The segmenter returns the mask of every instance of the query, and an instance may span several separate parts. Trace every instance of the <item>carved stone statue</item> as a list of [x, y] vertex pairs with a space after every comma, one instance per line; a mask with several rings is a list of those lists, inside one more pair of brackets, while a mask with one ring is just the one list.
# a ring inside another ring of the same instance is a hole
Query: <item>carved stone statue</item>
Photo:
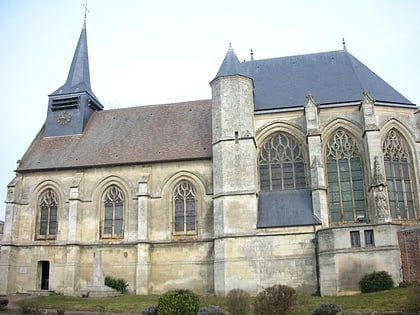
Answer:
[[375, 204], [375, 218], [377, 223], [383, 223], [390, 222], [390, 218], [388, 206], [387, 201], [387, 197], [386, 190], [383, 188], [386, 187], [386, 180], [384, 176], [380, 165], [378, 156], [375, 156], [374, 167], [373, 185], [373, 189]]

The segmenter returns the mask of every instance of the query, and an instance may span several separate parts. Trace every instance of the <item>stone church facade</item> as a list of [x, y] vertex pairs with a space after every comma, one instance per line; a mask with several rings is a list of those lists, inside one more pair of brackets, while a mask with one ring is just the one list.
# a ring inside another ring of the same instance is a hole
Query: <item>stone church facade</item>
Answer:
[[[231, 46], [214, 79], [210, 83], [213, 99], [109, 110], [105, 110], [91, 89], [87, 49], [86, 28], [84, 24], [66, 83], [49, 96], [46, 122], [18, 164], [15, 178], [9, 183], [6, 199], [6, 215], [0, 253], [0, 294], [38, 290], [50, 290], [67, 294], [77, 294], [92, 283], [92, 276], [99, 268], [103, 274], [128, 280], [130, 292], [137, 294], [161, 293], [173, 289], [187, 288], [199, 293], [226, 294], [230, 289], [241, 288], [253, 294], [272, 284], [284, 284], [297, 288], [301, 286], [324, 295], [348, 294], [359, 290], [358, 282], [365, 273], [384, 270], [390, 273], [396, 283], [404, 281], [398, 233], [407, 228], [416, 229], [420, 218], [420, 128], [418, 108], [345, 50], [279, 58], [239, 62]], [[95, 266], [95, 257], [101, 255], [100, 266]]]

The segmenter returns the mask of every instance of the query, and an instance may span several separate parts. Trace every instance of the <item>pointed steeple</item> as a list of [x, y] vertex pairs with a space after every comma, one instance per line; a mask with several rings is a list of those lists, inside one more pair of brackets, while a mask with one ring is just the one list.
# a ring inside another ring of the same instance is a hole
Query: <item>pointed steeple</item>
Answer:
[[85, 20], [82, 29], [76, 48], [70, 68], [67, 79], [65, 84], [51, 94], [51, 96], [65, 94], [81, 92], [87, 92], [94, 96], [94, 94], [91, 88], [89, 67], [88, 50], [87, 41], [86, 22]]
[[240, 62], [233, 49], [231, 44], [229, 44], [229, 48], [223, 61], [216, 75], [216, 79], [218, 77], [234, 75], [243, 75], [243, 71], [242, 71]]
[[65, 84], [49, 95], [49, 103], [44, 135], [45, 137], [74, 135], [83, 133], [84, 128], [93, 112], [102, 110], [103, 108], [91, 89], [90, 78], [88, 53], [86, 27], [86, 21], [85, 19], [81, 32]]

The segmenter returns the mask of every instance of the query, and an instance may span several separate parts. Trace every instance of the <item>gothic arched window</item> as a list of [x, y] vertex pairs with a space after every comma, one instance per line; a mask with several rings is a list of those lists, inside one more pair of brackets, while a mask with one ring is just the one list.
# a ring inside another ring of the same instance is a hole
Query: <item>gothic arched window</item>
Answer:
[[411, 168], [408, 148], [407, 145], [398, 132], [394, 128], [388, 132], [383, 145], [384, 161], [387, 184], [389, 203], [390, 207], [391, 217], [397, 219], [415, 219], [415, 214], [414, 199], [411, 180]]
[[326, 150], [328, 190], [330, 217], [330, 221], [334, 223], [345, 222], [353, 222], [360, 218], [365, 218], [366, 212], [366, 207], [362, 165], [361, 160], [357, 146], [352, 137], [344, 130], [340, 129], [334, 133], [328, 141]]
[[265, 141], [261, 148], [258, 159], [260, 178], [260, 189], [263, 191], [298, 189], [306, 188], [305, 165], [303, 151], [301, 146], [297, 140], [289, 135], [284, 133], [279, 132], [274, 134]]
[[187, 181], [181, 181], [175, 188], [173, 192], [174, 210], [174, 234], [196, 234], [196, 222], [197, 200], [195, 188]]
[[124, 203], [125, 201], [124, 194], [120, 188], [115, 185], [111, 185], [106, 191], [104, 197], [104, 204], [103, 225], [102, 238], [123, 238], [123, 233]]
[[56, 193], [51, 189], [46, 189], [40, 196], [38, 205], [39, 211], [38, 229], [37, 234], [39, 239], [53, 239], [56, 237], [57, 229], [57, 225], [58, 199]]

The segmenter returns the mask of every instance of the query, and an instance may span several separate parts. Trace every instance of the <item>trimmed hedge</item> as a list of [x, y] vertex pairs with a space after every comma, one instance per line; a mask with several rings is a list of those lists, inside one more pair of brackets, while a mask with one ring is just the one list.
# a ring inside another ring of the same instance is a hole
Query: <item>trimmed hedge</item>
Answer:
[[159, 298], [158, 303], [158, 315], [196, 315], [199, 310], [199, 304], [200, 304], [198, 296], [193, 292], [189, 290], [178, 290], [176, 291], [170, 291], [165, 293]]

